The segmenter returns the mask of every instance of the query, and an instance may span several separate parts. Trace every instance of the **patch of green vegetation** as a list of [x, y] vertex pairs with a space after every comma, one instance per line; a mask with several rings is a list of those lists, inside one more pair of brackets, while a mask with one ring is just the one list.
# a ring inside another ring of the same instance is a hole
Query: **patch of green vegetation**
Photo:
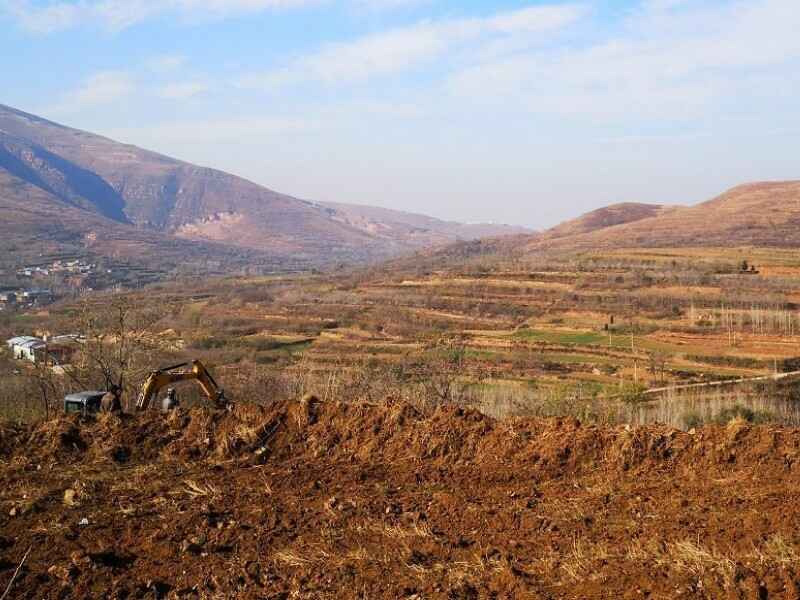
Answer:
[[585, 345], [597, 345], [608, 342], [608, 337], [599, 332], [587, 331], [566, 331], [525, 329], [516, 332], [513, 334], [515, 338], [556, 344]]
[[189, 346], [192, 349], [206, 350], [223, 348], [228, 345], [228, 341], [210, 336], [199, 338], [191, 342]]
[[280, 352], [284, 352], [290, 354], [299, 354], [305, 351], [312, 345], [313, 341], [311, 340], [300, 340], [302, 341], [284, 343], [279, 349]]
[[640, 384], [626, 384], [621, 391], [620, 398], [624, 403], [635, 404], [647, 401], [647, 398], [644, 394], [648, 387]]
[[[637, 349], [674, 355], [683, 352], [687, 349], [680, 346], [663, 342], [637, 337], [634, 340], [634, 347]], [[615, 338], [614, 343], [614, 347], [620, 347], [631, 348], [631, 342], [630, 337]]]
[[768, 411], [760, 411], [736, 405], [736, 406], [722, 411], [715, 417], [714, 421], [719, 424], [726, 424], [732, 420], [739, 418], [754, 424], [763, 424], [771, 422], [775, 420], [775, 415]]
[[264, 337], [259, 337], [257, 338], [251, 338], [242, 340], [242, 342], [246, 347], [254, 349], [258, 351], [266, 351], [280, 349], [285, 347], [290, 344], [272, 338]]
[[733, 367], [737, 368], [754, 369], [764, 368], [768, 365], [762, 360], [746, 357], [719, 355], [687, 355], [685, 359], [695, 362], [712, 365]]
[[465, 352], [465, 357], [470, 358], [485, 360], [489, 360], [497, 357], [497, 353], [492, 351], [484, 350], [479, 350], [468, 348]]
[[242, 348], [255, 351], [261, 353], [272, 351], [279, 351], [292, 353], [305, 350], [311, 344], [311, 340], [287, 341], [278, 340], [273, 338], [265, 337], [252, 338], [222, 337], [209, 336], [196, 339], [191, 342], [190, 348], [204, 350], [227, 348]]
[[546, 353], [537, 354], [536, 357], [544, 361], [559, 362], [566, 364], [607, 364], [611, 363], [618, 365], [622, 362], [621, 359], [591, 354], [566, 353], [550, 352]]

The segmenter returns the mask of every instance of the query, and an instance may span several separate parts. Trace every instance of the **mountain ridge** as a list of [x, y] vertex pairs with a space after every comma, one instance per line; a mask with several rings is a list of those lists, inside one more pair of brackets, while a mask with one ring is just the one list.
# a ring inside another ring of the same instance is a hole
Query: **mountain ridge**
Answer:
[[[171, 242], [172, 238], [256, 252], [292, 264], [302, 262], [312, 266], [367, 263], [476, 235], [479, 230], [435, 220], [439, 225], [424, 231], [398, 226], [402, 218], [392, 223], [371, 222], [366, 226], [340, 205], [339, 209], [277, 192], [240, 177], [212, 168], [193, 164], [92, 133], [72, 128], [8, 106], [0, 105], [0, 168], [43, 191], [54, 205], [70, 206], [130, 227], [139, 234], [162, 235]], [[5, 205], [9, 204], [20, 197], [6, 192]]]
[[580, 250], [595, 247], [690, 247], [731, 246], [800, 247], [800, 180], [752, 182], [738, 185], [709, 200], [690, 206], [669, 206], [649, 205], [657, 208], [652, 215], [571, 235], [552, 237], [546, 231], [542, 237], [531, 239], [526, 245], [526, 251], [562, 249]]

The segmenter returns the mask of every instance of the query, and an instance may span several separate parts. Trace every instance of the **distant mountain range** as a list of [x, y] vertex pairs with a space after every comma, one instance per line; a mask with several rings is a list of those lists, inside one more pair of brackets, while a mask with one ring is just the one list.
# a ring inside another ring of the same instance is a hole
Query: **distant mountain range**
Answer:
[[464, 225], [397, 211], [345, 204], [320, 204], [281, 194], [222, 171], [201, 167], [86, 132], [73, 129], [0, 104], [0, 209], [2, 216], [0, 250], [24, 254], [85, 250], [114, 257], [173, 261], [254, 262], [289, 268], [375, 261], [427, 247], [486, 235], [494, 236], [527, 231], [522, 228], [487, 225]]
[[311, 202], [280, 194], [228, 173], [201, 167], [75, 129], [0, 105], [0, 249], [5, 257], [38, 257], [61, 253], [85, 253], [164, 266], [190, 264], [197, 270], [224, 270], [231, 265], [253, 265], [282, 270], [373, 262], [426, 249], [427, 258], [438, 255], [451, 260], [486, 254], [515, 254], [634, 247], [742, 246], [800, 247], [800, 181], [750, 183], [733, 189], [712, 200], [691, 207], [625, 203], [601, 208], [543, 232], [502, 225], [467, 225], [389, 209], [348, 204]]

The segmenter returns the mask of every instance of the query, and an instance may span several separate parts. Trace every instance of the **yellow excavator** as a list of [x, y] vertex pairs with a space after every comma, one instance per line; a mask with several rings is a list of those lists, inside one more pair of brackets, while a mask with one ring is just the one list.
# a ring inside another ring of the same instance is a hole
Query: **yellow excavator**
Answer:
[[152, 401], [157, 395], [160, 390], [167, 386], [186, 381], [197, 381], [207, 398], [219, 408], [224, 408], [229, 404], [222, 389], [218, 385], [211, 374], [200, 361], [196, 360], [189, 363], [184, 363], [156, 370], [150, 373], [141, 390], [136, 403], [136, 411], [142, 411], [148, 409]]
[[[195, 360], [189, 363], [183, 363], [159, 369], [150, 373], [144, 383], [139, 394], [135, 407], [137, 411], [147, 410], [162, 388], [186, 381], [197, 381], [206, 397], [218, 408], [228, 408], [230, 404], [222, 390], [206, 367], [199, 361]], [[67, 395], [64, 399], [64, 408], [67, 413], [93, 414], [100, 411], [102, 400], [107, 393], [103, 391], [85, 391]], [[170, 390], [162, 408], [167, 409], [177, 405], [174, 395], [174, 391]]]

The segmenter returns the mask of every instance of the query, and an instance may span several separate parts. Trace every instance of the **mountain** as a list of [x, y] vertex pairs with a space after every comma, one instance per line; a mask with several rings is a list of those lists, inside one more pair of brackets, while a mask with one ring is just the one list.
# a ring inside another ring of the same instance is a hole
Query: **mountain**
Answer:
[[[769, 247], [800, 247], [800, 181], [760, 182], [740, 185], [711, 200], [689, 207], [671, 207], [639, 205], [619, 205], [611, 208], [613, 213], [623, 212], [616, 224], [613, 219], [606, 224], [589, 214], [575, 221], [584, 227], [563, 225], [548, 231], [541, 237], [528, 239], [525, 245], [528, 251], [548, 249], [584, 249], [618, 247], [689, 247], [693, 246], [720, 247], [752, 246]], [[600, 209], [600, 214], [610, 209]], [[633, 207], [626, 211], [625, 206]]]
[[486, 237], [496, 237], [532, 233], [528, 228], [491, 224], [465, 224], [437, 219], [429, 216], [373, 206], [327, 202], [322, 202], [321, 205], [331, 210], [331, 217], [350, 226], [403, 247], [412, 246], [416, 248], [432, 247], [463, 240], [474, 240]]
[[[209, 168], [201, 167], [86, 132], [73, 129], [0, 104], [0, 172], [5, 174], [0, 187], [4, 214], [21, 220], [15, 237], [41, 238], [43, 230], [52, 236], [57, 228], [46, 221], [56, 209], [85, 216], [85, 222], [68, 217], [71, 224], [63, 235], [73, 240], [91, 230], [102, 237], [104, 227], [129, 240], [127, 245], [148, 247], [159, 240], [180, 249], [180, 240], [202, 243], [197, 248], [214, 256], [241, 249], [271, 261], [322, 266], [339, 262], [366, 262], [429, 246], [499, 230], [451, 224], [416, 216], [423, 225], [415, 226], [401, 212], [381, 220], [392, 211], [377, 208], [371, 218], [357, 211], [370, 209], [318, 204], [275, 192], [239, 177]], [[50, 210], [26, 212], [26, 198], [36, 194], [40, 208], [49, 203]], [[124, 252], [118, 243], [115, 252]]]
[[227, 272], [229, 268], [251, 266], [268, 271], [305, 268], [304, 264], [253, 251], [207, 242], [195, 242], [138, 229], [83, 208], [64, 202], [52, 193], [13, 174], [0, 166], [0, 265], [12, 272], [24, 264], [41, 264], [57, 258], [102, 257], [110, 259], [110, 265], [145, 268], [155, 279], [177, 269], [205, 272]]
[[800, 248], [800, 181], [750, 183], [738, 186], [711, 200], [692, 206], [672, 206], [638, 203], [620, 203], [598, 209], [539, 233], [466, 241], [419, 253], [413, 257], [393, 261], [400, 268], [425, 268], [431, 270], [450, 267], [460, 267], [469, 262], [484, 265], [549, 252], [579, 252], [597, 249], [629, 248], [740, 247], [748, 246], [784, 248]]
[[542, 240], [560, 238], [579, 235], [615, 226], [622, 225], [658, 216], [672, 210], [672, 208], [658, 205], [639, 203], [620, 203], [598, 209], [585, 214], [575, 219], [567, 221], [544, 232]]

